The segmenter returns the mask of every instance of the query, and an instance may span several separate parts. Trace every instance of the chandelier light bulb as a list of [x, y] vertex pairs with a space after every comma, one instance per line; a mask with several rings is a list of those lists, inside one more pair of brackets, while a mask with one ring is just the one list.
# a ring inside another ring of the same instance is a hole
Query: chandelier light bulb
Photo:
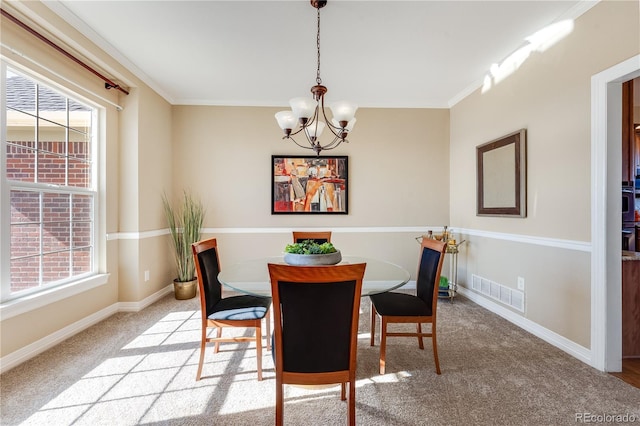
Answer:
[[346, 101], [335, 101], [330, 106], [334, 119], [338, 122], [348, 122], [354, 119], [356, 111], [358, 107], [356, 104]]
[[290, 100], [290, 104], [294, 115], [302, 122], [307, 120], [313, 116], [318, 102], [311, 98], [297, 97]]
[[309, 135], [309, 137], [314, 138], [319, 138], [321, 135], [325, 127], [325, 123], [321, 121], [316, 121], [316, 122], [312, 124], [307, 127], [307, 131]]
[[294, 129], [297, 125], [298, 119], [292, 111], [281, 111], [275, 114], [276, 119], [280, 128], [284, 130], [288, 130], [290, 131]]

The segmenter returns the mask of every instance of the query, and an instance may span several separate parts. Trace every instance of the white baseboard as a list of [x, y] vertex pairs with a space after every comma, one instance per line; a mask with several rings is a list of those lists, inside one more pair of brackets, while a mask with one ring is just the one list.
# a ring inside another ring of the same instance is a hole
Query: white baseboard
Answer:
[[78, 333], [118, 312], [138, 312], [173, 291], [173, 283], [139, 302], [122, 302], [116, 303], [105, 308], [67, 326], [45, 337], [1, 358], [0, 359], [0, 374], [9, 370], [51, 348]]
[[118, 305], [118, 312], [138, 312], [159, 300], [166, 295], [173, 292], [173, 283], [152, 294], [139, 302], [120, 302]]
[[559, 349], [591, 366], [591, 352], [590, 350], [550, 330], [545, 328], [534, 322], [490, 300], [476, 292], [460, 286], [458, 286], [458, 293], [490, 311], [502, 317]]
[[[592, 358], [590, 350], [550, 330], [545, 328], [534, 322], [514, 312], [474, 291], [464, 287], [458, 286], [457, 292], [459, 296], [463, 296], [486, 309], [504, 318], [517, 326], [585, 363], [591, 365]], [[410, 290], [416, 288], [416, 281], [413, 280], [399, 288], [403, 290]]]
[[[459, 296], [463, 296], [486, 309], [506, 319], [526, 331], [534, 335], [585, 363], [591, 366], [591, 351], [560, 335], [535, 323], [474, 291], [468, 289], [464, 287], [458, 286], [457, 292]], [[416, 281], [412, 280], [398, 289], [409, 290], [416, 288]]]

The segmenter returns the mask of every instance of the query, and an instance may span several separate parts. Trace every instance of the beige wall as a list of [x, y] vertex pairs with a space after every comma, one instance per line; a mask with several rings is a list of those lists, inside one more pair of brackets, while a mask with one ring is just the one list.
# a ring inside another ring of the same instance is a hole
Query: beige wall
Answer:
[[346, 144], [333, 151], [324, 151], [323, 155], [349, 155], [349, 215], [271, 215], [271, 154], [314, 155], [312, 151], [302, 150], [289, 141], [281, 140], [281, 133], [274, 119], [275, 108], [176, 106], [173, 110], [174, 174], [176, 191], [189, 188], [202, 197], [207, 207], [205, 227], [293, 227], [422, 226], [426, 224], [447, 225], [449, 190], [447, 182], [449, 159], [448, 147], [449, 112], [443, 109], [360, 109], [357, 114], [358, 125]]
[[[448, 225], [449, 189], [447, 179], [449, 172], [449, 112], [445, 109], [360, 109], [357, 114], [358, 122], [348, 144], [341, 145], [339, 149], [322, 153], [349, 156], [349, 215], [272, 215], [270, 210], [271, 188], [271, 154], [313, 155], [313, 151], [302, 150], [289, 141], [281, 141], [281, 132], [273, 117], [278, 108], [175, 106], [173, 110], [174, 175], [176, 196], [185, 188], [202, 197], [207, 209], [204, 227], [224, 230], [240, 228], [230, 234], [215, 233], [206, 235], [221, 238], [221, 263], [235, 262], [239, 259], [280, 253], [291, 238], [290, 232], [267, 233], [250, 237], [259, 239], [260, 243], [250, 243], [242, 228], [329, 228], [334, 230], [334, 241], [339, 248], [353, 247], [353, 252], [377, 254], [407, 264], [412, 272], [415, 268], [415, 232], [404, 235], [395, 244], [385, 243], [386, 237], [397, 238], [394, 233], [363, 236], [351, 228], [386, 227], [417, 227]], [[367, 242], [371, 239], [380, 239], [374, 250]]]
[[[119, 268], [119, 300], [125, 302], [137, 302], [159, 291], [171, 283], [173, 269], [168, 250], [168, 241], [165, 235], [156, 235], [146, 236], [145, 232], [161, 230], [166, 227], [163, 214], [161, 198], [165, 191], [170, 197], [173, 187], [171, 132], [171, 106], [161, 97], [145, 85], [139, 85], [123, 101], [126, 114], [120, 127], [121, 147], [120, 163], [122, 166], [120, 176], [120, 232], [134, 234], [119, 238], [120, 255]], [[149, 271], [149, 281], [144, 281], [145, 271]]]
[[141, 100], [139, 118], [139, 150], [141, 154], [138, 160], [138, 176], [140, 187], [145, 189], [138, 194], [140, 206], [139, 223], [138, 228], [141, 232], [165, 228], [166, 224], [161, 201], [161, 194], [165, 192], [170, 196], [173, 188], [173, 160], [172, 131], [172, 106], [161, 97], [146, 86], [141, 86]]
[[[638, 3], [603, 1], [577, 19], [572, 32], [542, 53], [534, 53], [512, 74], [486, 92], [478, 90], [451, 109], [451, 158], [456, 166], [451, 168], [451, 223], [468, 230], [512, 234], [531, 238], [531, 244], [516, 244], [506, 240], [469, 236], [467, 268], [463, 277], [469, 283], [472, 272], [515, 289], [518, 275], [526, 279], [526, 318], [587, 348], [590, 344], [590, 253], [571, 248], [565, 250], [548, 246], [564, 239], [574, 242], [590, 242], [590, 178], [591, 76], [637, 54], [640, 49]], [[527, 128], [528, 150], [528, 213], [526, 218], [491, 218], [475, 216], [475, 146], [522, 128]], [[537, 243], [538, 237], [552, 240]]]

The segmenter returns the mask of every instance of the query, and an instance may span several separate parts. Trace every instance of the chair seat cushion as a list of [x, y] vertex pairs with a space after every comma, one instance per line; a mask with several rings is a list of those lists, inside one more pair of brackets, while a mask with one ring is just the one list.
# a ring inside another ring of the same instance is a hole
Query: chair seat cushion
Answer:
[[221, 299], [211, 310], [208, 316], [209, 319], [241, 320], [261, 319], [264, 318], [271, 304], [271, 298], [246, 295], [228, 297]]
[[378, 314], [385, 316], [432, 316], [432, 306], [427, 304], [421, 299], [414, 295], [390, 292], [386, 292], [369, 296]]

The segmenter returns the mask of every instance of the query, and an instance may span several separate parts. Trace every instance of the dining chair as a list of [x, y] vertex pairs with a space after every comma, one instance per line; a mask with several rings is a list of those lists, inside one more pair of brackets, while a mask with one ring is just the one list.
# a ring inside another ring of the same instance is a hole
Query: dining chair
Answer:
[[[371, 326], [370, 345], [374, 346], [376, 316], [381, 316], [381, 331], [379, 368], [380, 374], [385, 374], [386, 358], [386, 343], [387, 337], [417, 337], [420, 350], [424, 348], [423, 337], [431, 337], [437, 375], [441, 374], [437, 351], [436, 328], [436, 317], [439, 282], [447, 243], [424, 238], [422, 241], [418, 271], [416, 282], [416, 295], [393, 292], [387, 292], [371, 295]], [[391, 323], [417, 323], [417, 332], [387, 332], [387, 326]], [[431, 333], [422, 333], [422, 323], [431, 323]]]
[[348, 412], [348, 425], [355, 425], [355, 382], [358, 324], [362, 284], [366, 263], [325, 266], [294, 266], [282, 264], [268, 264], [273, 302], [274, 318], [274, 337], [273, 350], [276, 375], [276, 425], [283, 425], [284, 384], [304, 385], [341, 384], [341, 399], [346, 400], [346, 383], [349, 383]]
[[311, 240], [317, 243], [321, 244], [327, 242], [331, 242], [331, 237], [332, 231], [314, 231], [310, 232], [300, 231], [293, 231], [293, 242], [298, 243], [307, 240]]
[[[195, 242], [192, 246], [198, 279], [202, 322], [202, 328], [199, 363], [197, 373], [196, 380], [200, 380], [203, 366], [206, 343], [215, 342], [214, 353], [218, 353], [221, 342], [255, 341], [256, 347], [257, 370], [258, 380], [262, 380], [262, 319], [266, 319], [266, 330], [267, 350], [271, 350], [270, 333], [270, 315], [271, 297], [244, 295], [222, 297], [222, 286], [218, 279], [220, 268], [217, 243], [215, 238]], [[250, 336], [222, 337], [222, 331], [223, 327], [240, 327], [255, 328], [255, 337]], [[216, 337], [208, 337], [208, 331], [212, 328], [216, 328]]]

